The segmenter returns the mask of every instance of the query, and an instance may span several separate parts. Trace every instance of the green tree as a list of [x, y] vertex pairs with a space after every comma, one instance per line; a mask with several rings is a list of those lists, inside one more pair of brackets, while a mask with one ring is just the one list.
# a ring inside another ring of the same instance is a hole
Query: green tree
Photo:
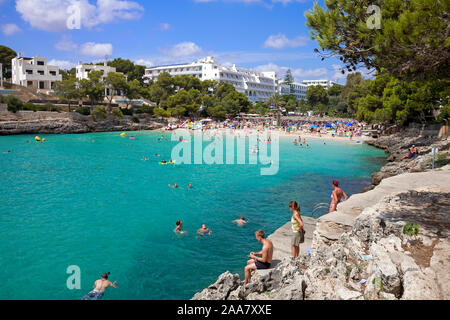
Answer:
[[106, 97], [108, 101], [108, 113], [111, 113], [111, 107], [112, 101], [114, 97], [115, 96], [120, 94], [120, 92], [125, 91], [127, 86], [127, 82], [125, 76], [121, 73], [113, 72], [111, 72], [105, 77], [104, 82], [105, 86], [108, 90], [108, 95], [107, 93]]
[[326, 105], [328, 102], [328, 94], [326, 90], [323, 86], [318, 85], [316, 86], [312, 86], [308, 87], [306, 95], [308, 101], [311, 106], [316, 107], [320, 104]]
[[11, 60], [17, 56], [17, 53], [12, 49], [8, 47], [1, 45], [0, 46], [0, 62], [3, 66], [3, 77], [8, 79], [12, 76], [11, 74], [12, 62]]
[[[436, 79], [448, 77], [450, 56], [450, 42], [448, 22], [450, 2], [446, 1], [426, 0], [380, 0], [376, 1], [368, 0], [326, 0], [326, 10], [315, 1], [313, 9], [306, 12], [307, 25], [310, 29], [311, 37], [317, 41], [322, 51], [322, 58], [338, 55], [348, 71], [354, 71], [359, 65], [363, 65], [378, 72], [386, 71], [399, 78], [412, 79], [424, 79], [431, 78]], [[370, 24], [374, 17], [367, 13], [367, 8], [373, 4], [377, 4], [380, 9], [381, 24], [379, 29]]]
[[89, 74], [89, 79], [83, 79], [79, 81], [78, 85], [80, 92], [81, 97], [87, 97], [91, 103], [92, 108], [96, 102], [103, 100], [105, 88], [101, 80], [103, 73], [102, 71], [91, 71]]
[[68, 111], [71, 112], [71, 102], [74, 98], [75, 99], [77, 100], [81, 98], [81, 93], [77, 86], [77, 81], [76, 83], [75, 79], [70, 78], [65, 80], [56, 82], [55, 85], [54, 90], [56, 95], [61, 99], [68, 102]]

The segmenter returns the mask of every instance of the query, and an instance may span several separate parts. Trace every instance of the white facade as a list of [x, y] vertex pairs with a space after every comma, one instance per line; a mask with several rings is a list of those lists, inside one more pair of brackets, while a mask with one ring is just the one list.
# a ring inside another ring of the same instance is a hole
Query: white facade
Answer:
[[80, 61], [76, 67], [76, 78], [79, 80], [85, 79], [89, 79], [89, 73], [92, 71], [101, 71], [103, 72], [102, 81], [109, 73], [113, 72], [116, 72], [116, 68], [114, 67], [107, 66], [105, 62], [104, 65], [92, 65], [82, 64]]
[[288, 84], [283, 81], [282, 80], [279, 84], [278, 89], [278, 93], [282, 95], [292, 95], [296, 96], [297, 100], [306, 100], [306, 93], [308, 86], [302, 83], [297, 83], [295, 82], [291, 84]]
[[172, 76], [185, 75], [196, 77], [202, 80], [214, 80], [231, 84], [235, 87], [237, 91], [245, 94], [251, 102], [263, 101], [267, 101], [273, 94], [277, 92], [277, 77], [275, 72], [260, 72], [246, 69], [238, 68], [234, 65], [230, 67], [220, 65], [215, 61], [213, 57], [208, 57], [189, 64], [184, 64], [165, 66], [153, 67], [145, 70], [144, 81], [148, 83], [157, 79], [161, 73], [166, 72]]
[[327, 80], [303, 80], [302, 83], [303, 84], [309, 87], [310, 86], [315, 86], [319, 85], [324, 87], [324, 88], [328, 90], [328, 89], [337, 84], [337, 83]]
[[51, 90], [55, 82], [62, 81], [62, 75], [59, 74], [59, 67], [55, 66], [47, 65], [47, 59], [42, 57], [36, 56], [32, 58], [25, 58], [20, 55], [12, 60], [12, 80], [13, 84], [45, 90]]

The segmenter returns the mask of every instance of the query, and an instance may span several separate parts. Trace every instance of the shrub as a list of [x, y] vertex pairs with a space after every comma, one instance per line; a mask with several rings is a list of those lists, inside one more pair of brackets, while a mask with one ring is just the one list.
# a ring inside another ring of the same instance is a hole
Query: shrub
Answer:
[[133, 117], [132, 120], [134, 123], [140, 123], [140, 121], [137, 117]]
[[404, 227], [403, 230], [403, 234], [410, 236], [416, 236], [418, 235], [420, 230], [420, 226], [412, 222], [408, 222]]
[[91, 114], [94, 120], [106, 119], [107, 118], [107, 114], [104, 106], [99, 106], [95, 107]]
[[36, 107], [33, 103], [27, 102], [23, 104], [23, 110], [34, 111], [36, 111]]
[[131, 116], [133, 115], [133, 111], [132, 109], [124, 108], [120, 108], [120, 110], [124, 116], [125, 115]]
[[121, 110], [119, 109], [114, 109], [112, 112], [113, 115], [117, 117], [122, 118], [123, 116], [123, 114]]
[[23, 109], [23, 102], [19, 99], [16, 97], [12, 96], [8, 96], [7, 98], [8, 110], [15, 113], [16, 112]]
[[82, 107], [79, 107], [74, 111], [82, 115], [89, 116], [91, 114], [90, 107], [86, 107], [80, 106]]

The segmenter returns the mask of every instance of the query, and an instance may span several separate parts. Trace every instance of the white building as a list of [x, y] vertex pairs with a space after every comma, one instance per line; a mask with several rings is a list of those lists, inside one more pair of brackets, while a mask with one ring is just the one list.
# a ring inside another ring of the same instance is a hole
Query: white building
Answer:
[[329, 80], [303, 80], [302, 83], [308, 87], [311, 86], [315, 86], [319, 85], [324, 87], [324, 88], [328, 90], [328, 89], [337, 84], [337, 83], [334, 82]]
[[296, 96], [297, 100], [306, 100], [306, 93], [308, 86], [302, 83], [297, 83], [295, 82], [291, 84], [288, 84], [283, 81], [280, 81], [278, 87], [278, 93], [282, 95], [292, 95]]
[[115, 67], [108, 66], [106, 62], [102, 65], [94, 65], [82, 64], [80, 61], [76, 67], [76, 78], [79, 80], [85, 79], [89, 79], [89, 73], [92, 71], [101, 71], [103, 72], [102, 81], [109, 73], [113, 72], [117, 72]]
[[213, 57], [208, 57], [189, 64], [182, 64], [154, 67], [149, 68], [145, 70], [145, 74], [143, 78], [146, 83], [157, 80], [160, 74], [166, 72], [172, 76], [185, 75], [196, 77], [202, 80], [215, 80], [219, 82], [225, 82], [233, 85], [237, 91], [245, 94], [251, 102], [266, 101], [278, 90], [278, 80], [275, 72], [260, 72], [246, 69], [238, 68], [234, 65], [230, 67], [219, 65]]
[[47, 65], [47, 59], [42, 57], [37, 56], [30, 58], [22, 57], [20, 53], [18, 57], [12, 59], [12, 80], [13, 84], [45, 90], [51, 90], [55, 82], [62, 81], [62, 75], [59, 74], [59, 67], [55, 66]]

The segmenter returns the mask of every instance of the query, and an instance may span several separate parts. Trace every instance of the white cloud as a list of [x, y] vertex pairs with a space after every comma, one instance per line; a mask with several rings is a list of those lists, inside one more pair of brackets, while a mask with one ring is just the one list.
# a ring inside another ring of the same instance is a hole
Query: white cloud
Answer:
[[77, 65], [74, 63], [69, 61], [63, 60], [57, 60], [53, 59], [49, 61], [48, 62], [49, 65], [57, 66], [61, 69], [65, 69], [66, 70], [74, 68]]
[[155, 66], [153, 65], [155, 64], [151, 61], [144, 59], [138, 59], [133, 62], [138, 65], [143, 65], [149, 67]]
[[159, 27], [159, 29], [163, 31], [167, 31], [167, 30], [171, 29], [171, 25], [168, 23], [161, 23]]
[[7, 36], [10, 36], [15, 34], [21, 32], [21, 29], [15, 24], [7, 24], [0, 26], [0, 28], [3, 34]]
[[200, 47], [196, 44], [192, 42], [183, 42], [175, 45], [169, 49], [160, 49], [160, 51], [169, 55], [172, 57], [190, 57], [195, 56], [202, 53], [203, 51], [201, 47]]
[[88, 42], [81, 45], [79, 51], [80, 54], [85, 56], [101, 58], [107, 57], [111, 57], [113, 52], [113, 48], [112, 44], [106, 43], [100, 43]]
[[269, 48], [282, 49], [288, 47], [294, 48], [306, 45], [309, 38], [305, 36], [298, 36], [294, 38], [290, 39], [285, 35], [281, 33], [280, 33], [276, 35], [272, 35], [265, 41], [264, 46], [264, 47]]
[[33, 27], [41, 30], [57, 32], [67, 30], [67, 22], [72, 13], [68, 10], [72, 5], [76, 4], [80, 10], [81, 28], [91, 28], [98, 25], [114, 22], [121, 20], [130, 20], [140, 18], [144, 9], [141, 5], [134, 1], [112, 0], [97, 0], [95, 5], [88, 0], [48, 0], [44, 1], [38, 0], [16, 0], [16, 11], [21, 14], [22, 19], [27, 22]]
[[63, 37], [59, 42], [55, 44], [55, 48], [60, 51], [75, 51], [78, 47], [78, 45], [72, 41], [70, 37], [66, 36], [63, 36]]

